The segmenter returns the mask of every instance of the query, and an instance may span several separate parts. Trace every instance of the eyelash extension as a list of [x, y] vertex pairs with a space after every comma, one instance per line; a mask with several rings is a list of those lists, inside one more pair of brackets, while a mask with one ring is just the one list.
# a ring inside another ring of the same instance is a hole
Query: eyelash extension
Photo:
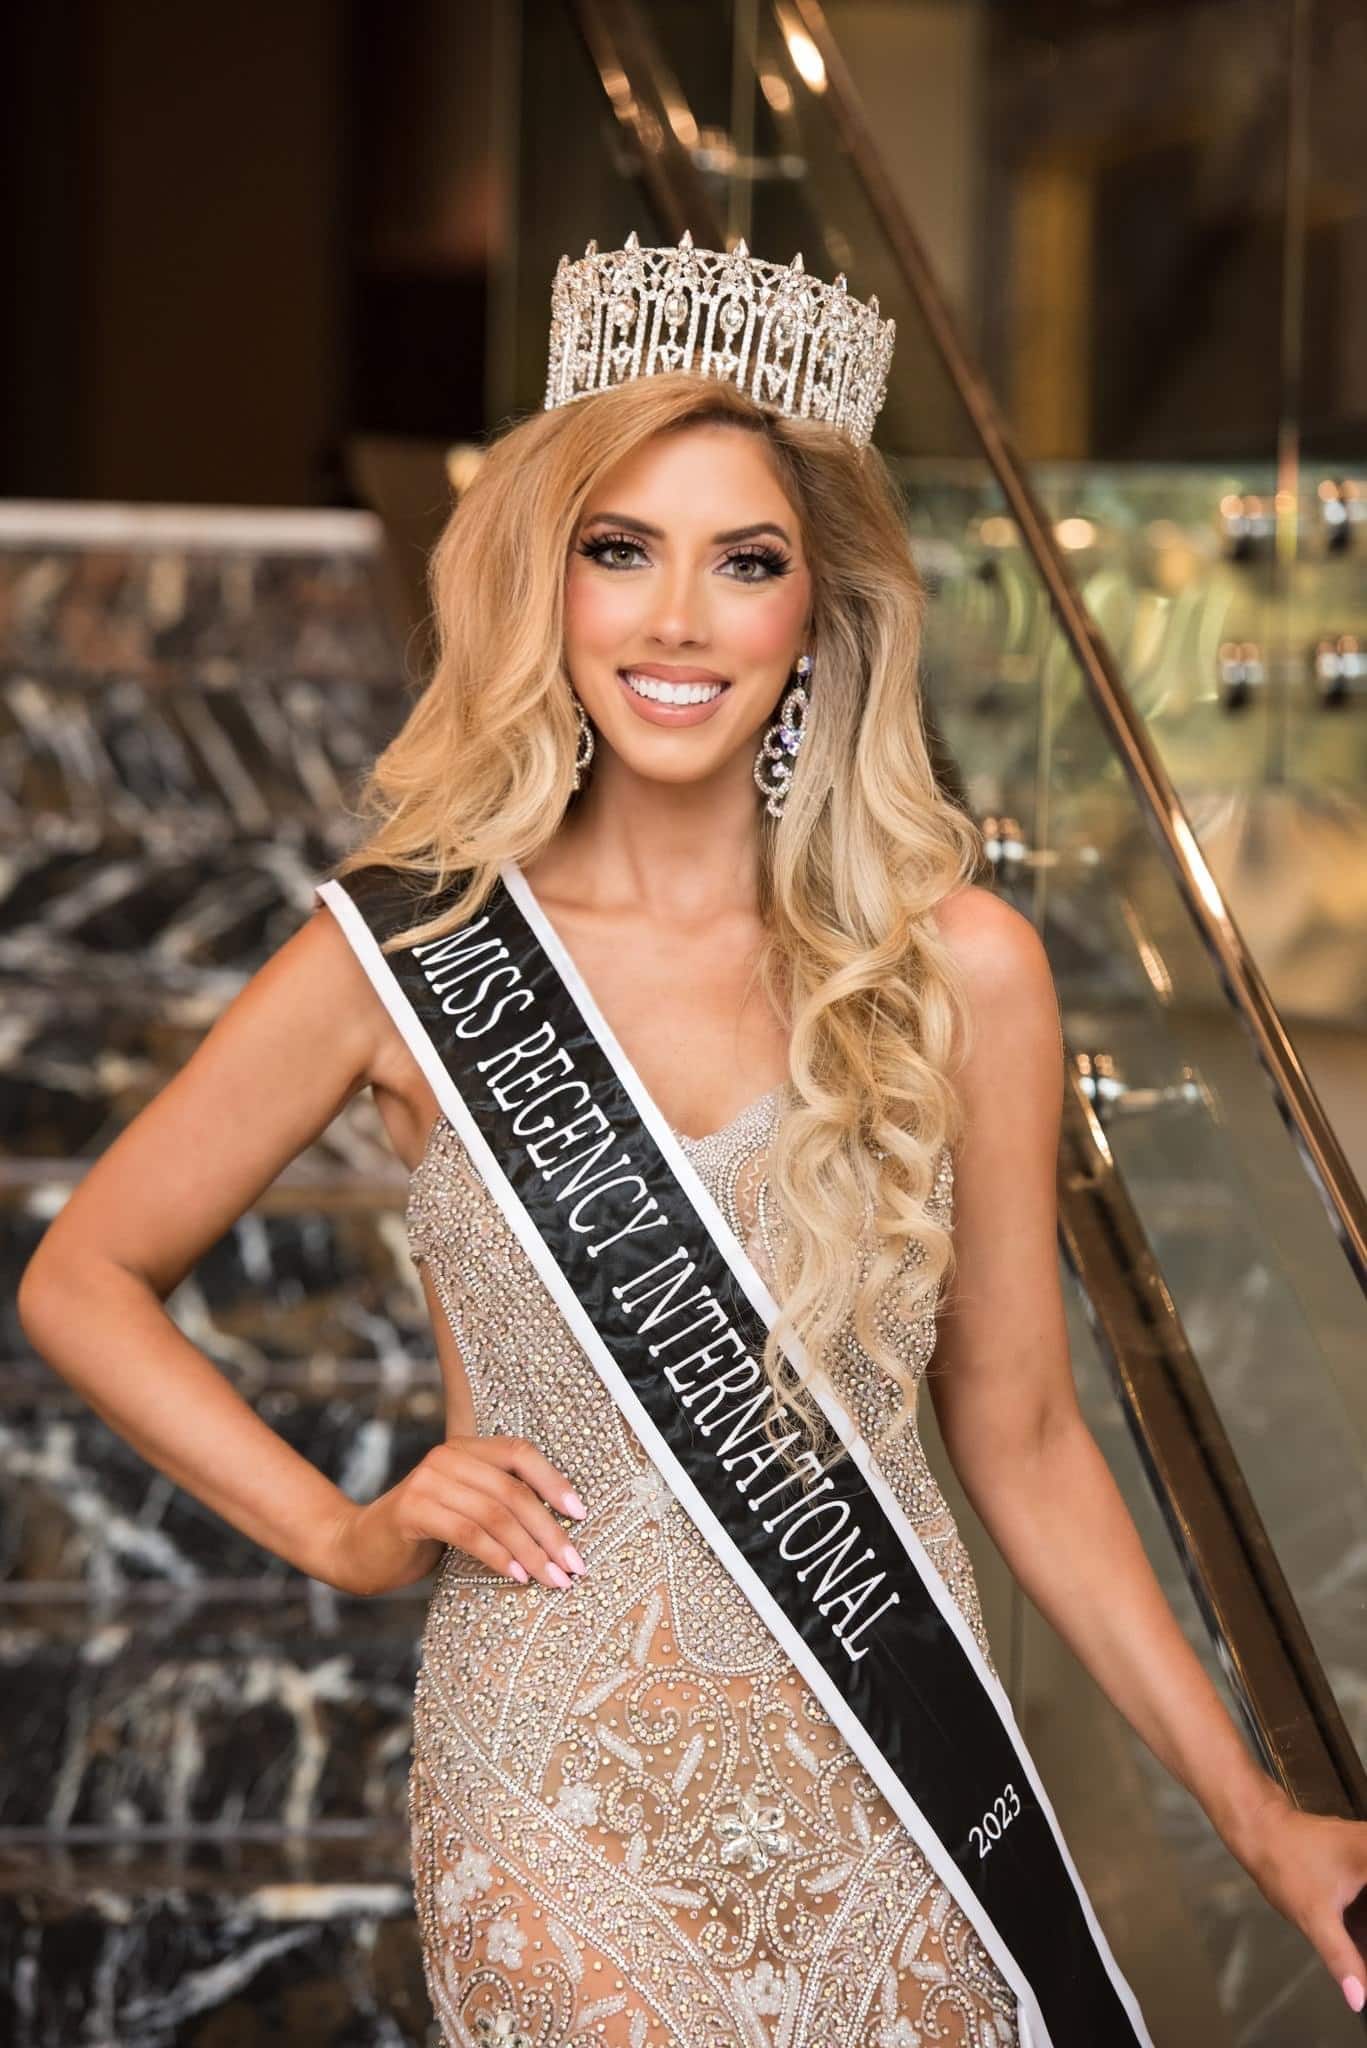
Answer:
[[[773, 577], [789, 574], [792, 566], [791, 560], [777, 544], [753, 543], [729, 552], [725, 558], [727, 562], [756, 560], [764, 564]], [[627, 547], [640, 550], [643, 544], [638, 536], [610, 532], [595, 535], [579, 543], [578, 552], [587, 559], [601, 562], [607, 550], [614, 547]]]

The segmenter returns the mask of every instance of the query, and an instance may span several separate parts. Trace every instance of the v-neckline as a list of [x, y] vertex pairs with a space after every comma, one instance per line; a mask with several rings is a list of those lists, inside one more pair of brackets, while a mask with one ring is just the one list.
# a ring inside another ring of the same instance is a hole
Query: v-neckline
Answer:
[[691, 1136], [671, 1124], [669, 1127], [673, 1136], [683, 1144], [690, 1147], [698, 1147], [728, 1136], [742, 1121], [776, 1097], [787, 1088], [788, 1084], [785, 1080], [777, 1084], [742, 1107], [733, 1117], [715, 1130], [700, 1136]]
[[749, 1115], [786, 1090], [790, 1083], [786, 1078], [746, 1104], [719, 1128], [695, 1137], [678, 1129], [665, 1115], [606, 1018], [566, 942], [546, 910], [517, 861], [504, 862], [502, 879], [507, 889], [509, 873], [513, 874], [578, 986], [577, 998], [591, 1028], [653, 1106], [674, 1140], [693, 1149], [725, 1137]]
[[[741, 1125], [742, 1121], [785, 1090], [789, 1084], [782, 1082], [745, 1106], [718, 1129], [699, 1137], [693, 1137], [669, 1123], [670, 1134], [690, 1155], [727, 1137]], [[411, 1186], [425, 1176], [436, 1155], [439, 1142], [444, 1142], [444, 1133], [460, 1135], [450, 1118], [440, 1108], [428, 1131], [419, 1160], [407, 1175]]]

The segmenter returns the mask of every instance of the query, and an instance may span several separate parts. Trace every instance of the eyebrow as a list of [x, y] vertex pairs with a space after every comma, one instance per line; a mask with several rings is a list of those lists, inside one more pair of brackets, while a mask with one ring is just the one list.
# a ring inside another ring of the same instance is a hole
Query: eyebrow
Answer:
[[[788, 545], [793, 545], [790, 535], [783, 526], [775, 522], [762, 521], [754, 524], [720, 532], [711, 537], [714, 545], [737, 542], [767, 534], [775, 535]], [[610, 523], [645, 537], [658, 540], [667, 538], [663, 530], [639, 519], [609, 511], [589, 515], [584, 524]]]

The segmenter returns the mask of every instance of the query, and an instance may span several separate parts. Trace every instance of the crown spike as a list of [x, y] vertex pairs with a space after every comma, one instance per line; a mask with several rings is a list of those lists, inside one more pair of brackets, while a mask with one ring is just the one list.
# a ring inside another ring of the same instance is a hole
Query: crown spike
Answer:
[[841, 272], [836, 277], [833, 284], [833, 289], [842, 294], [846, 294], [848, 290], [848, 285], [845, 273]]
[[872, 295], [868, 302], [869, 311], [876, 317], [880, 314], [880, 303], [877, 295]]
[[632, 230], [627, 237], [624, 246], [625, 250], [632, 253], [638, 252], [640, 247], [639, 239], [636, 231]]
[[742, 237], [736, 243], [731, 253], [734, 259], [744, 260], [748, 259], [750, 254], [746, 240]]
[[805, 266], [803, 254], [800, 250], [794, 257], [790, 266], [791, 271], [800, 275], [805, 273]]
[[679, 239], [678, 248], [685, 250], [692, 250], [694, 246], [694, 239], [691, 230], [685, 228]]
[[590, 239], [585, 246], [584, 257], [589, 258], [597, 254], [598, 248], [596, 239]]

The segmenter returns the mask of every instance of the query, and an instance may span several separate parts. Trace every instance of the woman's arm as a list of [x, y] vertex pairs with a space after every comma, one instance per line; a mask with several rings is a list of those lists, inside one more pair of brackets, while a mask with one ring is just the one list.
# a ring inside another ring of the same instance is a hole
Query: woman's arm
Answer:
[[330, 914], [322, 906], [240, 992], [184, 1066], [93, 1164], [44, 1235], [21, 1279], [17, 1302], [22, 1327], [37, 1350], [142, 1455], [239, 1529], [311, 1575], [327, 1579], [333, 1535], [351, 1505], [343, 1492], [276, 1434], [176, 1326], [161, 1304], [195, 1264], [367, 1082], [378, 1040], [380, 1012], [376, 997]]
[[985, 890], [969, 887], [941, 907], [938, 926], [967, 976], [976, 1037], [960, 1077], [967, 1119], [955, 1173], [955, 1239], [958, 1267], [942, 1312], [935, 1370], [928, 1380], [945, 1447], [967, 1495], [1018, 1582], [1156, 1756], [1199, 1801], [1226, 1845], [1310, 1939], [1338, 1978], [1363, 1967], [1340, 1916], [1367, 1876], [1367, 1826], [1301, 1814], [1256, 1761], [1177, 1621], [1151, 1567], [1128, 1509], [1077, 1404], [1059, 1277], [1055, 1183], [1064, 1085], [1058, 1001], [1042, 942], [1028, 920]]

